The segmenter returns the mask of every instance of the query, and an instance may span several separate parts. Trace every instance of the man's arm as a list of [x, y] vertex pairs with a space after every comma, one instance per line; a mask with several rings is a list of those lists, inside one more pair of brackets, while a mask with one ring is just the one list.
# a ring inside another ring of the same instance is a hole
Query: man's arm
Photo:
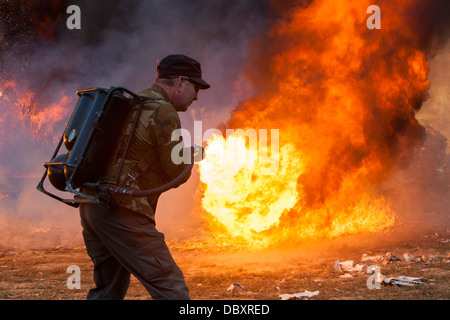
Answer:
[[[177, 164], [174, 163], [172, 157], [172, 151], [174, 147], [182, 143], [182, 137], [180, 136], [179, 140], [172, 141], [172, 135], [173, 131], [181, 128], [181, 125], [179, 117], [174, 107], [169, 104], [166, 104], [156, 109], [153, 117], [155, 124], [155, 135], [160, 165], [166, 174], [169, 180], [173, 180], [175, 178], [182, 172], [186, 165], [185, 163]], [[183, 183], [188, 180], [190, 174], [181, 182]]]

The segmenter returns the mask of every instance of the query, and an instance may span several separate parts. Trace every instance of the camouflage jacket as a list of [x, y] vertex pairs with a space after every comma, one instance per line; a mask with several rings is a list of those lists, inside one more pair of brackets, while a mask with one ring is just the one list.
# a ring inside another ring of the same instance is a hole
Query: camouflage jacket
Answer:
[[[172, 180], [180, 174], [185, 167], [184, 163], [177, 165], [172, 162], [171, 155], [173, 147], [179, 144], [183, 140], [171, 141], [172, 133], [175, 129], [181, 128], [181, 122], [176, 110], [168, 101], [169, 99], [165, 91], [155, 83], [148, 89], [138, 93], [144, 102], [121, 172], [118, 185], [125, 188], [140, 190], [146, 190], [158, 187]], [[159, 194], [140, 198], [122, 195], [115, 195], [113, 199], [115, 204], [150, 217], [154, 220], [157, 201], [160, 195]], [[112, 182], [116, 179], [119, 165], [132, 125], [131, 120], [123, 138], [122, 146], [105, 181]], [[180, 183], [188, 181], [189, 175]], [[136, 181], [129, 176], [138, 176]], [[135, 112], [131, 117], [135, 119]]]

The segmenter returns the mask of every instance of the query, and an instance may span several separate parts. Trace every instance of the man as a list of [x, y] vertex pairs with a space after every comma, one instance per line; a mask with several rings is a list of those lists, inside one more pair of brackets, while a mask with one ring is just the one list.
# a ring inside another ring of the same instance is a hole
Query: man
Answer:
[[[123, 196], [114, 196], [113, 201], [114, 205], [107, 208], [94, 204], [80, 204], [80, 215], [86, 249], [94, 264], [94, 279], [96, 287], [90, 290], [87, 299], [123, 299], [126, 294], [132, 273], [143, 284], [153, 299], [189, 299], [189, 293], [182, 272], [174, 261], [164, 240], [164, 235], [155, 229], [155, 212], [159, 195], [142, 198]], [[177, 177], [183, 171], [185, 164], [175, 165], [171, 158], [172, 148], [181, 142], [171, 140], [172, 132], [182, 126], [177, 112], [186, 111], [197, 96], [200, 89], [207, 89], [211, 86], [202, 79], [200, 64], [195, 60], [184, 55], [169, 55], [160, 61], [157, 67], [158, 77], [150, 88], [139, 93], [144, 103], [120, 174], [119, 185], [139, 190], [147, 190], [160, 186]], [[113, 173], [116, 172], [122, 157], [120, 151], [105, 181], [114, 181]], [[188, 180], [189, 174], [182, 182]]]

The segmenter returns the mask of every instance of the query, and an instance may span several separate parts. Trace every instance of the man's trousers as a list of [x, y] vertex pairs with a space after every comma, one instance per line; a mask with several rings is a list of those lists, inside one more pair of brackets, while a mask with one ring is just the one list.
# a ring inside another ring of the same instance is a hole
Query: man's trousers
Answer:
[[189, 299], [189, 293], [182, 272], [175, 262], [164, 240], [164, 235], [156, 230], [153, 220], [146, 216], [124, 209], [109, 210], [96, 204], [80, 204], [80, 211], [81, 224], [83, 228], [83, 236], [87, 251], [94, 264], [94, 280], [96, 287], [89, 291], [86, 299], [124, 299], [130, 282], [130, 274], [134, 275], [143, 285], [154, 299], [169, 299], [178, 300]]

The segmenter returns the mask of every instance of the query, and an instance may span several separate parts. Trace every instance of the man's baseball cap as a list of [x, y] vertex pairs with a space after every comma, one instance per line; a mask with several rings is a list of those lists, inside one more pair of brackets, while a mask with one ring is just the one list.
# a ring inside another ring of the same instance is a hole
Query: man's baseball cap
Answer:
[[211, 87], [207, 82], [202, 79], [201, 66], [199, 62], [187, 56], [179, 54], [173, 54], [167, 56], [160, 61], [157, 66], [158, 78], [169, 78], [175, 76], [184, 76], [189, 78], [193, 82], [199, 85], [201, 89], [207, 89]]

